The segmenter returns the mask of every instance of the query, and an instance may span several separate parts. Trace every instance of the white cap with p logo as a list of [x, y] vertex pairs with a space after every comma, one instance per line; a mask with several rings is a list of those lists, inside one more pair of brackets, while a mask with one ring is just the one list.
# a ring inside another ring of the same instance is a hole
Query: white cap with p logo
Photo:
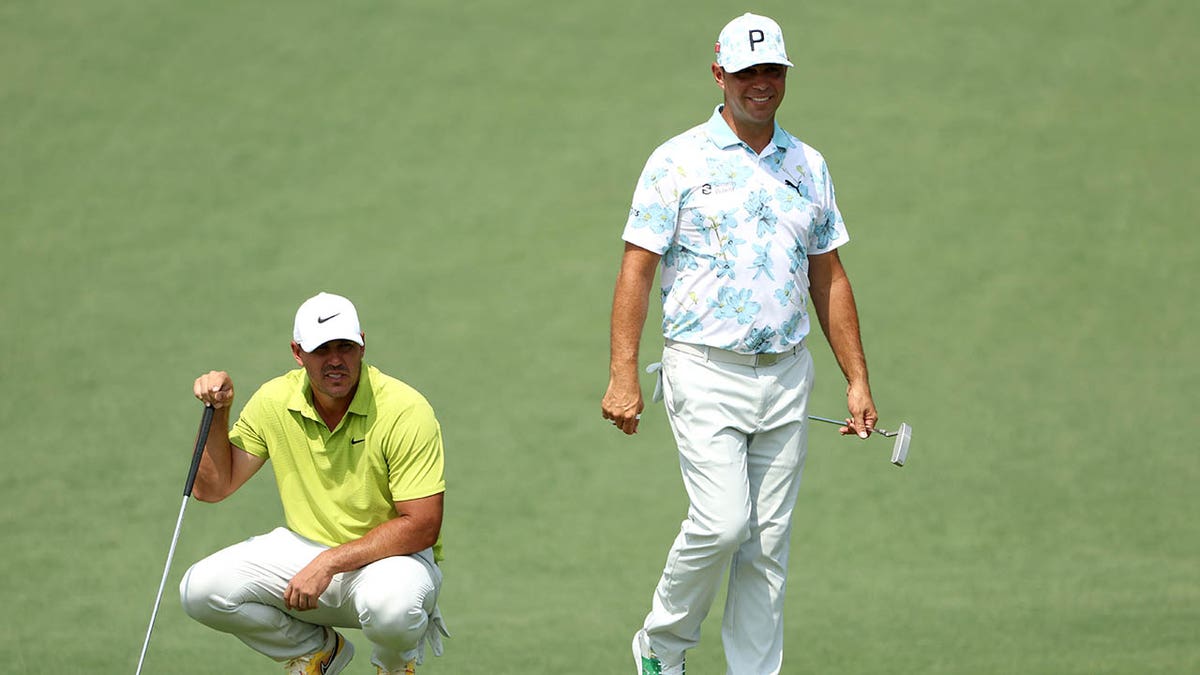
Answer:
[[720, 33], [715, 48], [717, 64], [728, 72], [736, 72], [755, 65], [764, 64], [778, 64], [790, 67], [794, 65], [787, 58], [781, 27], [769, 17], [747, 13], [728, 23]]

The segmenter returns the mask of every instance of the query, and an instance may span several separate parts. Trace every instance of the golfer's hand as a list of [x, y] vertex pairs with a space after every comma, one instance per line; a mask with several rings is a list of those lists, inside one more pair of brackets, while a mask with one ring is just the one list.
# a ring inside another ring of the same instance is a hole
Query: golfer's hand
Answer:
[[630, 435], [637, 432], [641, 412], [644, 408], [644, 403], [639, 383], [635, 374], [631, 381], [626, 382], [611, 378], [606, 392], [602, 400], [602, 415], [625, 434]]
[[847, 397], [848, 410], [852, 416], [846, 420], [847, 424], [839, 429], [842, 435], [856, 434], [861, 438], [868, 438], [877, 423], [878, 416], [868, 385], [852, 385], [848, 388]]
[[232, 405], [234, 397], [233, 383], [228, 373], [221, 371], [210, 371], [209, 373], [202, 375], [195, 380], [193, 392], [196, 398], [216, 409], [226, 408]]
[[320, 595], [327, 589], [333, 578], [333, 573], [323, 564], [321, 556], [318, 556], [293, 577], [285, 590], [283, 598], [287, 608], [300, 611], [317, 609]]

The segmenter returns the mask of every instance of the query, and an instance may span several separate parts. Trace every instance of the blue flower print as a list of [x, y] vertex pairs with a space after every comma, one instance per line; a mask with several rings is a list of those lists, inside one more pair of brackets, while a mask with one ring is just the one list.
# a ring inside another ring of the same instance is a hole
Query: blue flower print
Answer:
[[717, 270], [717, 278], [724, 278], [735, 279], [736, 275], [733, 266], [733, 261], [728, 259], [722, 259], [712, 258], [710, 264], [710, 269]]
[[654, 203], [637, 207], [634, 223], [634, 227], [649, 227], [655, 234], [661, 234], [673, 229], [673, 212], [661, 204]]
[[787, 212], [795, 208], [801, 208], [803, 204], [813, 201], [811, 193], [807, 184], [800, 179], [794, 180], [789, 178], [784, 179], [785, 187], [777, 188], [775, 195], [780, 204], [780, 208], [783, 212]]
[[799, 310], [791, 315], [780, 327], [780, 333], [790, 341], [794, 341], [799, 339], [798, 332], [801, 320], [804, 315], [803, 310]]
[[738, 246], [746, 242], [746, 240], [738, 238], [731, 234], [728, 236], [720, 239], [721, 244], [719, 252], [723, 255], [729, 257], [738, 257]]
[[799, 294], [799, 290], [794, 280], [788, 280], [784, 287], [775, 291], [775, 296], [781, 306], [788, 306]]
[[802, 202], [801, 195], [791, 188], [778, 188], [774, 196], [779, 203], [780, 210], [786, 213], [790, 211], [794, 208], [798, 208]]
[[711, 234], [712, 230], [717, 228], [711, 228], [707, 226], [703, 213], [699, 209], [692, 212], [690, 223], [702, 234], [704, 241], [704, 245], [707, 246], [711, 244]]
[[691, 241], [685, 236], [681, 236], [678, 242], [672, 244], [663, 257], [663, 264], [668, 267], [673, 267], [679, 270], [694, 270], [698, 269], [698, 265], [695, 254], [687, 245]]
[[739, 324], [745, 324], [750, 323], [761, 308], [760, 304], [751, 300], [752, 294], [750, 289], [736, 290], [730, 287], [722, 287], [718, 293], [717, 301], [709, 300], [710, 307], [718, 310], [713, 315], [719, 319], [736, 318]]
[[720, 160], [711, 157], [707, 159], [709, 169], [709, 173], [714, 182], [727, 183], [732, 183], [738, 188], [742, 188], [753, 173], [752, 167], [745, 163], [739, 158]]
[[675, 316], [669, 317], [668, 322], [674, 327], [673, 334], [676, 338], [699, 332], [703, 327], [698, 316], [695, 312], [689, 310]]
[[757, 270], [752, 278], [757, 279], [764, 274], [773, 281], [775, 279], [771, 269], [770, 251], [771, 245], [771, 241], [767, 240], [762, 247], [756, 244], [751, 245], [757, 254], [751, 266]]
[[772, 328], [768, 327], [752, 328], [744, 341], [746, 351], [753, 353], [757, 353], [765, 351], [764, 346], [768, 345], [775, 337], [776, 331]]
[[705, 237], [705, 244], [709, 244], [711, 240], [710, 235], [711, 232], [717, 232], [719, 240], [721, 236], [738, 226], [739, 222], [734, 216], [734, 211], [720, 211], [715, 215], [707, 217], [708, 223], [704, 224], [704, 216], [700, 215], [693, 215], [693, 224], [700, 228]]
[[664, 167], [659, 167], [652, 171], [651, 171], [644, 175], [643, 184], [647, 187], [652, 186], [667, 175], [667, 169]]
[[807, 250], [805, 244], [801, 241], [797, 241], [796, 246], [786, 252], [790, 261], [789, 272], [794, 274], [798, 271], [806, 267]]
[[818, 249], [825, 249], [833, 239], [835, 235], [834, 223], [832, 222], [833, 212], [827, 209], [816, 223], [813, 230], [813, 235], [816, 239]]
[[776, 194], [778, 199], [783, 202], [783, 195], [785, 192], [808, 201], [814, 201], [809, 184], [804, 179], [804, 171], [801, 167], [797, 167], [799, 175], [794, 178], [790, 176], [782, 179], [785, 186], [778, 189]]
[[746, 211], [750, 221], [757, 221], [757, 235], [761, 237], [768, 233], [776, 233], [775, 225], [777, 217], [769, 205], [771, 198], [765, 190], [760, 190], [750, 195], [743, 207]]
[[717, 227], [717, 231], [722, 234], [737, 227], [739, 223], [736, 217], [734, 211], [721, 211], [714, 217], [714, 221]]

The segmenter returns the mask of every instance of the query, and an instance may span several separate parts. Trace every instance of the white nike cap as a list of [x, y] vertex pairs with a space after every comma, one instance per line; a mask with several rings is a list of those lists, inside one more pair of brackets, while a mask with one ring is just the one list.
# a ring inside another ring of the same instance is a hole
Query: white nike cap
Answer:
[[727, 72], [736, 72], [755, 65], [764, 64], [779, 64], [791, 67], [792, 63], [787, 57], [781, 28], [773, 19], [764, 16], [747, 13], [730, 21], [722, 30], [715, 45], [716, 63]]
[[293, 339], [304, 351], [310, 353], [328, 341], [343, 339], [364, 345], [359, 319], [354, 305], [347, 298], [333, 294], [322, 292], [302, 303], [296, 314], [294, 328]]

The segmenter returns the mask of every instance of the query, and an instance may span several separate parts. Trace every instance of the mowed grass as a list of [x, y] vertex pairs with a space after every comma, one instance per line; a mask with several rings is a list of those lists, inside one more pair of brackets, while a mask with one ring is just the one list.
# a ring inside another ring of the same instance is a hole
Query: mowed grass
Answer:
[[[259, 382], [293, 366], [286, 347], [295, 306], [318, 289], [346, 293], [360, 305], [371, 361], [422, 390], [440, 413], [449, 455], [444, 610], [454, 636], [428, 673], [620, 673], [685, 505], [662, 409], [651, 407], [636, 438], [619, 437], [598, 416], [607, 376], [608, 310], [632, 184], [654, 145], [707, 117], [720, 94], [706, 72], [716, 31], [743, 8], [717, 3], [534, 3], [9, 2], [0, 8], [0, 330], [0, 425], [4, 463], [0, 570], [9, 607], [0, 635], [7, 673], [121, 673], [133, 671], [167, 553], [200, 409], [189, 394], [193, 377], [211, 368], [230, 370], [242, 404]], [[1200, 670], [1200, 527], [1196, 525], [1195, 357], [1198, 207], [1196, 6], [1183, 2], [762, 3], [749, 8], [780, 20], [794, 61], [780, 122], [827, 155], [853, 239], [842, 255], [854, 282], [883, 426], [908, 421], [916, 430], [908, 467], [890, 467], [887, 440], [852, 441], [815, 427], [795, 524], [786, 624], [786, 673], [1179, 673]], [[146, 673], [276, 672], [273, 663], [182, 615], [175, 589], [186, 566], [212, 550], [279, 524], [282, 515], [268, 471], [222, 505], [190, 504], [147, 661]], [[843, 386], [827, 347], [816, 338], [815, 414], [841, 415]], [[717, 602], [688, 672], [723, 673]], [[351, 633], [361, 652], [348, 673], [372, 673], [361, 633]], [[645, 362], [660, 348], [653, 312], [643, 344]]]

